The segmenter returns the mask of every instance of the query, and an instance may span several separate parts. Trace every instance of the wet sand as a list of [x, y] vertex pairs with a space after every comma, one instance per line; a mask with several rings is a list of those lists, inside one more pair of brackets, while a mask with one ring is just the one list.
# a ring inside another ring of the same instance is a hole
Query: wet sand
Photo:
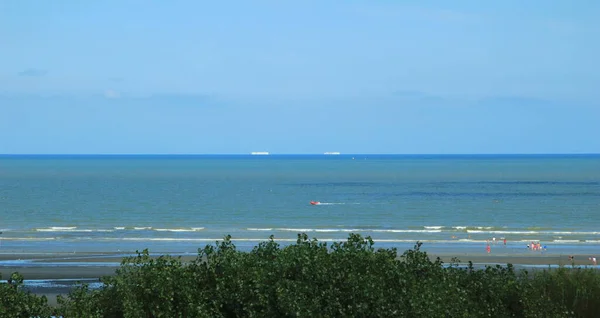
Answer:
[[18, 272], [23, 276], [25, 280], [45, 280], [68, 279], [98, 279], [102, 277], [114, 275], [115, 271], [118, 267], [98, 266], [77, 266], [75, 267], [69, 266], [59, 267], [1, 267], [0, 272], [4, 280], [10, 277], [11, 273]]
[[[109, 275], [113, 275], [123, 258], [123, 254], [101, 254], [96, 253], [92, 254], [64, 255], [57, 254], [0, 255], [0, 272], [5, 280], [12, 272], [20, 272], [26, 279], [63, 279], [98, 278]], [[432, 260], [439, 256], [444, 263], [451, 263], [453, 258], [457, 257], [462, 265], [471, 261], [475, 264], [499, 264], [504, 265], [508, 263], [519, 266], [534, 266], [543, 268], [543, 265], [564, 266], [576, 265], [581, 266], [592, 266], [592, 262], [588, 260], [589, 255], [574, 255], [574, 262], [570, 261], [567, 255], [551, 255], [522, 253], [518, 255], [478, 254], [465, 254], [461, 255], [445, 254], [429, 255]], [[184, 262], [196, 259], [194, 254], [180, 257]]]

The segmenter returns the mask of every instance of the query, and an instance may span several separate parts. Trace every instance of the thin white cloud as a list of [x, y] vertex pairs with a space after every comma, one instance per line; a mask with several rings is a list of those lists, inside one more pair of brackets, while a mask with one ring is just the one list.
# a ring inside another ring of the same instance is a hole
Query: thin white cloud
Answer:
[[104, 92], [105, 99], [106, 98], [112, 99], [119, 98], [120, 96], [119, 92], [116, 91], [111, 89], [109, 89]]
[[46, 70], [31, 68], [29, 69], [27, 69], [18, 73], [19, 76], [36, 77], [44, 76], [48, 73]]

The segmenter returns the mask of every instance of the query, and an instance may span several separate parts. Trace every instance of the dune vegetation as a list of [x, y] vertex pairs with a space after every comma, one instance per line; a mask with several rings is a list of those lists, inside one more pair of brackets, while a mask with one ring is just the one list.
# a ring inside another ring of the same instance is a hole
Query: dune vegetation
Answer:
[[395, 249], [376, 249], [371, 238], [352, 233], [346, 241], [328, 245], [315, 239], [310, 240], [306, 234], [299, 234], [296, 244], [282, 247], [271, 238], [259, 244], [250, 252], [238, 251], [228, 235], [223, 241], [199, 249], [197, 259], [188, 263], [172, 256], [151, 257], [146, 250], [123, 260], [115, 275], [102, 278], [103, 288], [91, 290], [85, 285], [75, 288], [69, 295], [59, 298], [57, 307], [49, 306], [45, 297], [31, 294], [22, 289], [23, 277], [15, 272], [8, 283], [0, 284], [0, 317], [48, 317], [54, 315], [68, 317], [352, 317], [596, 317], [600, 311], [600, 272], [592, 269], [565, 267], [549, 270], [517, 271], [512, 265], [476, 268], [471, 265], [445, 264], [439, 259], [433, 260], [417, 245], [399, 256]]

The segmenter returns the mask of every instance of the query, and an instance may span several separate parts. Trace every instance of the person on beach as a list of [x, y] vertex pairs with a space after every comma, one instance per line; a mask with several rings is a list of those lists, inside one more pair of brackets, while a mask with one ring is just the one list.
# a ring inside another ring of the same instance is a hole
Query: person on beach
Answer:
[[506, 238], [503, 239], [504, 246], [506, 246], [507, 242]]
[[488, 254], [491, 253], [491, 245], [490, 247], [489, 242], [486, 247], [486, 250]]
[[597, 261], [596, 257], [589, 257], [589, 260], [592, 261], [593, 265], [595, 266], [597, 265]]

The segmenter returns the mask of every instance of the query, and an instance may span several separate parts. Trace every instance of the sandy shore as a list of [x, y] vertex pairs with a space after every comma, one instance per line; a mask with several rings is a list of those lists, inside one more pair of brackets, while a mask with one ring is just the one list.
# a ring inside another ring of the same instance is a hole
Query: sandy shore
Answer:
[[580, 266], [589, 266], [593, 264], [588, 259], [589, 255], [574, 255], [574, 261], [569, 260], [568, 255], [529, 255], [507, 256], [485, 255], [468, 255], [458, 256], [440, 255], [439, 257], [446, 263], [450, 263], [453, 257], [457, 257], [461, 262], [459, 263], [467, 263], [471, 261], [475, 264], [500, 264], [505, 265], [509, 263], [518, 266], [524, 266], [526, 267], [532, 265], [543, 267], [543, 265], [564, 266], [569, 266], [573, 265]]
[[18, 272], [23, 276], [25, 280], [45, 280], [68, 279], [86, 279], [91, 278], [96, 279], [105, 276], [115, 275], [114, 274], [117, 267], [97, 266], [80, 266], [74, 267], [68, 266], [60, 267], [4, 267], [0, 268], [0, 272], [2, 275], [2, 279], [8, 279], [13, 272]]

